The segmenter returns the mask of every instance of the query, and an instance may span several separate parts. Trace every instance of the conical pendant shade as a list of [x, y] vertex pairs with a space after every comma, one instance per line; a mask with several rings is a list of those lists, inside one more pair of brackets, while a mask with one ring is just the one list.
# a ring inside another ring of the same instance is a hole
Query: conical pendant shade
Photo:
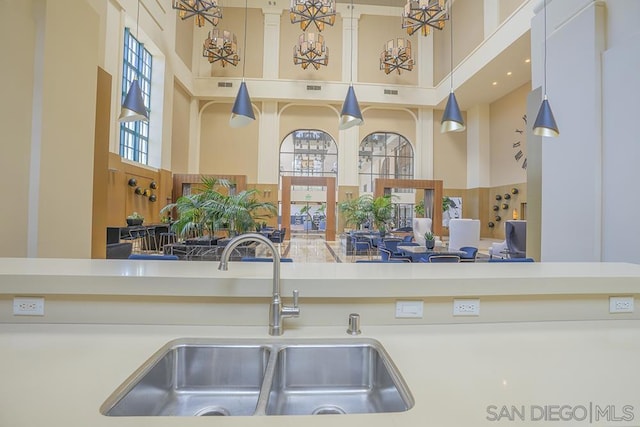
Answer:
[[243, 127], [249, 124], [255, 119], [249, 94], [244, 80], [241, 84], [232, 109], [232, 114], [229, 122], [230, 126], [234, 128]]
[[540, 136], [552, 137], [556, 137], [559, 135], [559, 131], [547, 98], [545, 95], [534, 124], [533, 131], [534, 134]]
[[132, 81], [128, 92], [122, 105], [121, 112], [119, 119], [120, 122], [129, 122], [141, 120], [148, 121], [149, 117], [146, 109], [144, 103], [140, 86], [137, 79]]
[[466, 127], [463, 120], [455, 95], [453, 91], [451, 91], [441, 120], [441, 133], [450, 132], [457, 132], [464, 131]]
[[361, 125], [363, 123], [363, 119], [353, 86], [350, 84], [342, 109], [339, 125], [339, 130], [345, 130], [357, 125]]

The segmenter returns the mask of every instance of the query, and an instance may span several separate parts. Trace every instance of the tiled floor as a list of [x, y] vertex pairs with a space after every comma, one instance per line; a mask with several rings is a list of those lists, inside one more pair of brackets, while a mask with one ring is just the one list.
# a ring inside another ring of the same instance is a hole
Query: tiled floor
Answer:
[[[305, 234], [294, 234], [291, 239], [282, 243], [280, 248], [280, 252], [282, 257], [292, 258], [294, 262], [309, 263], [325, 262], [329, 263], [338, 262], [353, 262], [352, 256], [345, 253], [345, 249], [339, 240], [335, 241], [325, 241], [323, 235]], [[480, 243], [479, 252], [480, 256], [488, 256], [488, 249], [493, 241], [483, 239]], [[356, 259], [367, 259], [366, 254], [355, 258]], [[376, 253], [373, 257], [377, 257]]]

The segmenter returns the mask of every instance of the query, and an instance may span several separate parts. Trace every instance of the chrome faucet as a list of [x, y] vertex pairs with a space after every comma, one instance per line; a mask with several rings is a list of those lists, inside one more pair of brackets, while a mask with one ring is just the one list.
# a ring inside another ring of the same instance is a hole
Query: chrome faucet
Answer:
[[220, 263], [218, 269], [222, 271], [227, 271], [229, 258], [233, 250], [240, 244], [244, 242], [253, 241], [263, 243], [269, 247], [273, 255], [273, 285], [272, 298], [269, 311], [269, 335], [278, 336], [283, 334], [282, 318], [287, 317], [298, 317], [300, 312], [298, 305], [298, 290], [293, 290], [293, 306], [286, 306], [282, 304], [280, 293], [280, 256], [278, 251], [272, 242], [267, 238], [262, 235], [254, 233], [249, 233], [240, 235], [232, 239], [225, 247], [221, 255]]

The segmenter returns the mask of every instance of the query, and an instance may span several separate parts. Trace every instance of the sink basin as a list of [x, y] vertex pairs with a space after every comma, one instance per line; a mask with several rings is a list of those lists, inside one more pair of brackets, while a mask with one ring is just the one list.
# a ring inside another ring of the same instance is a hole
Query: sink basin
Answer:
[[338, 344], [296, 345], [286, 346], [278, 352], [276, 366], [266, 408], [266, 415], [311, 415], [395, 412], [407, 411], [412, 405], [412, 401], [404, 383], [387, 355], [378, 343], [365, 342], [349, 344]]
[[177, 340], [167, 344], [153, 356], [119, 387], [102, 406], [101, 411], [104, 415], [115, 416], [181, 416], [226, 415], [254, 415], [269, 358], [270, 348], [258, 344], [222, 343], [209, 343], [192, 340]]
[[108, 397], [100, 409], [101, 413], [108, 416], [193, 416], [314, 415], [395, 412], [408, 411], [413, 405], [413, 399], [400, 374], [381, 344], [376, 340], [355, 338], [343, 340], [226, 340], [180, 339], [169, 342], [154, 354]]

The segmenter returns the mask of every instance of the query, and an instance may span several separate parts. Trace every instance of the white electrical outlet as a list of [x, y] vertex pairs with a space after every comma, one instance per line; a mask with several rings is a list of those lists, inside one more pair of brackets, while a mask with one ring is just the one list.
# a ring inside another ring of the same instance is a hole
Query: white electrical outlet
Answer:
[[480, 299], [454, 299], [453, 304], [453, 316], [479, 316], [480, 312]]
[[609, 310], [610, 308], [610, 313], [634, 313], [634, 298], [631, 296], [626, 296], [624, 297], [610, 297], [609, 299], [610, 305]]
[[44, 316], [44, 298], [40, 297], [15, 297], [13, 303], [13, 315], [32, 316]]

